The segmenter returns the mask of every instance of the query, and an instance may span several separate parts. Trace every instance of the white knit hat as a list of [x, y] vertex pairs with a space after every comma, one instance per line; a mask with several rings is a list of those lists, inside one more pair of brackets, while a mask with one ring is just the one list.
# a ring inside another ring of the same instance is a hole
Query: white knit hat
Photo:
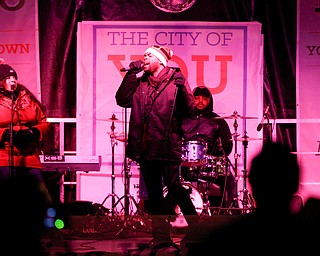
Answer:
[[171, 59], [173, 55], [173, 51], [169, 48], [167, 47], [163, 47], [156, 45], [152, 45], [154, 46], [150, 46], [145, 52], [146, 53], [151, 53], [166, 67], [168, 63], [168, 59], [169, 61]]

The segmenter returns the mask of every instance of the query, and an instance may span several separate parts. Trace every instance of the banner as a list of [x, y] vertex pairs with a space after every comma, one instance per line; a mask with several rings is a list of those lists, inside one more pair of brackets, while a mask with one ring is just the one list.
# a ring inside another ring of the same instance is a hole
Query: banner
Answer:
[[22, 0], [16, 1], [0, 0], [0, 15], [1, 19], [0, 28], [0, 58], [4, 59], [6, 64], [8, 64], [14, 68], [18, 75], [19, 83], [23, 84], [29, 88], [40, 101], [41, 99], [40, 81], [39, 56], [38, 29], [38, 11], [37, 0], [32, 0], [26, 1]]
[[[123, 109], [116, 105], [115, 94], [125, 74], [119, 70], [129, 65], [131, 61], [143, 58], [144, 51], [151, 45], [169, 46], [173, 51], [174, 55], [167, 65], [174, 67], [179, 67], [187, 78], [192, 89], [197, 86], [206, 85], [211, 91], [214, 98], [214, 111], [221, 116], [225, 117], [233, 134], [238, 132], [239, 136], [247, 136], [257, 138], [262, 137], [262, 132], [257, 132], [256, 128], [263, 114], [262, 94], [263, 90], [262, 79], [263, 47], [261, 31], [261, 24], [257, 22], [236, 23], [232, 22], [97, 22], [79, 22], [77, 40], [77, 155], [102, 155], [102, 165], [101, 172], [109, 174], [113, 171], [118, 174], [123, 173], [124, 151], [124, 143], [116, 139], [114, 146], [111, 136], [113, 131], [117, 137], [127, 133], [130, 109]], [[233, 153], [229, 156], [232, 163], [237, 159], [240, 177], [248, 167], [251, 157], [261, 148], [262, 140], [250, 141], [246, 148], [240, 141], [235, 143]], [[77, 191], [78, 199], [97, 201], [102, 200], [101, 195], [92, 188], [91, 192], [87, 191]], [[251, 119], [242, 118], [235, 120], [229, 117], [235, 113], [245, 117], [255, 117]], [[113, 122], [110, 120], [113, 115], [119, 120]], [[81, 182], [86, 182], [82, 176]]]
[[301, 194], [306, 199], [309, 197], [320, 197], [320, 113], [319, 102], [320, 88], [319, 83], [320, 61], [320, 29], [318, 24], [320, 24], [319, 5], [319, 1], [315, 0], [309, 1], [298, 1], [298, 9], [299, 17], [298, 21], [297, 59], [297, 146], [297, 151], [298, 157], [302, 171], [301, 184]]

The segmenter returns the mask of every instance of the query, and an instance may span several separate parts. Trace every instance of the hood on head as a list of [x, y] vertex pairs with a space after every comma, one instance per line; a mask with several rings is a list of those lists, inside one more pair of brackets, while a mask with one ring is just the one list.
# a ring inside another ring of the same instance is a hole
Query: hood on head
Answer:
[[203, 96], [209, 98], [210, 98], [210, 100], [208, 106], [203, 110], [200, 112], [205, 112], [210, 113], [213, 111], [213, 97], [210, 91], [207, 87], [201, 86], [199, 86], [193, 89], [193, 96]]

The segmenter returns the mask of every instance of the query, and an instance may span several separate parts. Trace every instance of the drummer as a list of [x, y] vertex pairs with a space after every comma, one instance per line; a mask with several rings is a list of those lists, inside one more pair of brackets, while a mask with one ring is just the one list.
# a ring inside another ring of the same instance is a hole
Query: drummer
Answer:
[[[188, 117], [183, 120], [182, 126], [184, 143], [189, 142], [195, 142], [204, 144], [206, 149], [206, 156], [207, 160], [213, 159], [213, 161], [219, 158], [219, 163], [222, 161], [223, 168], [227, 162], [226, 160], [231, 152], [233, 147], [232, 136], [228, 123], [222, 118], [216, 118], [220, 116], [213, 111], [213, 97], [210, 91], [207, 87], [196, 87], [193, 92], [196, 108], [193, 115]], [[212, 181], [220, 187], [220, 196], [222, 196], [224, 191], [225, 177], [227, 177], [227, 184], [226, 188], [227, 192], [224, 196], [224, 201], [222, 206], [227, 207], [229, 206], [233, 198], [234, 178], [232, 174], [225, 175], [224, 171], [221, 173], [215, 173], [209, 174], [206, 172], [219, 172], [222, 170], [207, 169], [208, 166], [199, 168], [206, 168], [201, 170], [199, 175], [199, 170], [190, 175], [196, 174], [196, 177], [187, 177], [190, 172], [190, 165], [184, 168], [182, 163], [182, 177], [188, 180], [190, 178], [202, 178], [201, 172], [205, 170], [204, 179], [207, 176], [214, 179]]]

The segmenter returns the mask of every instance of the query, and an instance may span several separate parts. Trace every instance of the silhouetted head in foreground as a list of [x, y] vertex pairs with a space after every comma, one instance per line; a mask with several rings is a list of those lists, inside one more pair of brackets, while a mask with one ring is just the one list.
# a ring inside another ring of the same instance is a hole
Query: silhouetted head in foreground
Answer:
[[288, 213], [290, 210], [290, 206], [292, 197], [297, 191], [299, 187], [300, 171], [296, 156], [290, 152], [289, 148], [279, 143], [270, 142], [264, 145], [261, 151], [252, 161], [248, 177], [252, 190], [252, 194], [256, 204], [257, 212], [263, 212]]

